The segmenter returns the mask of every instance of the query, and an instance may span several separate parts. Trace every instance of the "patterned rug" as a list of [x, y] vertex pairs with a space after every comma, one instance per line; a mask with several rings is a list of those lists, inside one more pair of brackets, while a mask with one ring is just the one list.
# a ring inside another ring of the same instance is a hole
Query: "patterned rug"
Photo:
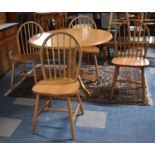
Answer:
[[[123, 83], [117, 82], [113, 99], [110, 99], [110, 94], [114, 69], [114, 67], [112, 66], [99, 66], [99, 75], [100, 77], [98, 81], [94, 82], [83, 80], [84, 83], [86, 87], [91, 93], [92, 94], [91, 98], [87, 98], [83, 93], [84, 92], [80, 91], [80, 94], [83, 100], [84, 101], [88, 101], [93, 103], [106, 104], [119, 104], [138, 105], [144, 105], [144, 103], [142, 103], [142, 94], [141, 85], [139, 84]], [[32, 77], [28, 77], [16, 88], [8, 95], [10, 96], [17, 97], [21, 97], [34, 98], [35, 96], [32, 92], [32, 87], [34, 84], [33, 78]], [[121, 68], [120, 73], [119, 79], [126, 79], [126, 78], [134, 80], [140, 80], [140, 70], [135, 68], [131, 69], [132, 68]], [[93, 66], [82, 67], [87, 73], [95, 75], [95, 71]]]

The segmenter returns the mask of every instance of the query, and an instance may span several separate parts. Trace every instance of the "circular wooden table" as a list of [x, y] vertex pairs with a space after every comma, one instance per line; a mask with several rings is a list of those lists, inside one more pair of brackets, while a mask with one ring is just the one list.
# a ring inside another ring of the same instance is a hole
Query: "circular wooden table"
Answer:
[[[42, 44], [46, 37], [50, 35], [51, 33], [56, 32], [62, 31], [72, 34], [78, 41], [81, 47], [87, 47], [99, 45], [103, 44], [111, 40], [112, 38], [112, 34], [110, 32], [98, 29], [91, 29], [85, 28], [83, 29], [64, 29], [51, 31], [42, 33], [43, 34], [38, 34], [30, 38], [29, 41], [30, 44], [36, 47], [41, 47]], [[49, 42], [49, 47], [50, 45], [50, 40]]]
[[[46, 32], [33, 36], [29, 39], [29, 43], [33, 46], [38, 48], [41, 47], [43, 42], [44, 42], [45, 38], [49, 36], [51, 34], [55, 32], [63, 31], [71, 34], [77, 39], [81, 47], [87, 47], [100, 45], [106, 43], [112, 39], [112, 34], [110, 32], [98, 29], [92, 29], [85, 28], [81, 29], [65, 29], [57, 30]], [[85, 94], [88, 96], [92, 95], [90, 93], [85, 87], [80, 77], [79, 76], [79, 80], [81, 84], [82, 89], [83, 89]], [[86, 77], [88, 79], [90, 78], [91, 80], [92, 75], [88, 75], [84, 72], [81, 69], [80, 74], [81, 77]], [[51, 46], [51, 41], [49, 39], [47, 46]], [[55, 45], [53, 44], [52, 44], [53, 47]], [[61, 46], [60, 43], [59, 45]], [[63, 44], [62, 46], [64, 46]]]

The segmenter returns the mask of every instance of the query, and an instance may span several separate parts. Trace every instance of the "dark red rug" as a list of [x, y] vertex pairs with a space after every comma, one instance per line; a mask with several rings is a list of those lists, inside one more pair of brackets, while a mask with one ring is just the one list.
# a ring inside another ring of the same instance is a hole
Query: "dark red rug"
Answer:
[[[80, 94], [83, 100], [83, 101], [87, 101], [95, 103], [104, 104], [120, 104], [139, 105], [144, 105], [144, 103], [142, 103], [142, 92], [141, 85], [138, 84], [118, 83], [117, 84], [114, 95], [112, 101], [110, 98], [110, 94], [112, 82], [112, 80], [114, 68], [113, 66], [99, 66], [99, 72], [100, 78], [98, 81], [94, 82], [83, 80], [85, 81], [83, 81], [87, 89], [91, 92], [92, 96], [91, 98], [87, 98], [83, 93], [84, 92], [80, 91]], [[28, 77], [16, 88], [9, 94], [9, 96], [18, 97], [34, 98], [35, 96], [32, 92], [32, 87], [34, 84], [33, 78], [32, 77]], [[124, 79], [129, 78], [127, 79], [136, 80], [140, 80], [140, 70], [136, 68], [130, 69], [132, 68], [121, 68], [119, 78]], [[83, 68], [87, 73], [96, 75], [95, 74], [95, 68], [92, 66], [86, 66], [88, 67], [83, 67]]]

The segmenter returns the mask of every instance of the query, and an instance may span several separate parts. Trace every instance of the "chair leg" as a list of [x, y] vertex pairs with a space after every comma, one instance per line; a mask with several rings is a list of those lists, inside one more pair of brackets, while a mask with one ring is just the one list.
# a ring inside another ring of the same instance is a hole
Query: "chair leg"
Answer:
[[78, 93], [77, 96], [77, 100], [80, 105], [80, 109], [82, 116], [84, 113], [83, 104], [79, 95]]
[[103, 57], [103, 64], [106, 64], [107, 62], [107, 48], [104, 47], [102, 51]]
[[143, 103], [146, 103], [146, 94], [145, 90], [146, 86], [145, 81], [144, 68], [141, 68], [141, 73], [142, 85], [142, 89], [143, 99]]
[[37, 82], [37, 75], [36, 70], [35, 63], [36, 62], [32, 61], [33, 70], [34, 74], [34, 79], [36, 85]]
[[110, 98], [112, 99], [115, 87], [117, 79], [119, 72], [119, 67], [117, 66], [116, 65], [113, 78], [112, 87]]
[[13, 61], [12, 63], [12, 67], [11, 78], [11, 89], [13, 89], [14, 82], [14, 78], [15, 68], [15, 63], [17, 62]]
[[72, 105], [70, 97], [67, 97], [68, 113], [68, 114], [70, 122], [70, 126], [72, 139], [73, 141], [75, 138], [75, 136], [74, 123], [72, 109]]
[[90, 54], [88, 53], [84, 54], [86, 55], [86, 63], [87, 65], [90, 64]]
[[24, 62], [22, 65], [22, 75], [26, 76], [27, 75], [26, 68], [26, 64]]
[[94, 54], [93, 55], [95, 66], [97, 79], [99, 79], [98, 66], [97, 56], [98, 55]]
[[39, 108], [38, 108], [40, 96], [38, 95], [36, 95], [35, 103], [34, 108], [34, 113], [33, 122], [32, 133], [34, 134], [36, 130], [37, 122], [37, 120]]
[[51, 97], [48, 97], [48, 99], [43, 105], [40, 109], [38, 113], [38, 115], [39, 115], [47, 110], [45, 109], [47, 108], [51, 108], [52, 104], [51, 98], [52, 99]]
[[110, 52], [110, 48], [108, 46], [107, 48], [108, 58], [111, 58]]
[[52, 97], [48, 97], [47, 105], [49, 109], [52, 105]]

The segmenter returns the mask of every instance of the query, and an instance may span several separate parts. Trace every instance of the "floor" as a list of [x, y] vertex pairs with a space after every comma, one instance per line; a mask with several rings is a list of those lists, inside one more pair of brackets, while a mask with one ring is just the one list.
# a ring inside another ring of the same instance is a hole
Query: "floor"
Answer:
[[[155, 98], [155, 62], [153, 58], [155, 54], [154, 50], [150, 49], [149, 54], [150, 62], [150, 66], [145, 70], [145, 74], [147, 82], [148, 87], [149, 99], [149, 106], [123, 105], [113, 105], [99, 104], [87, 102], [84, 102], [85, 115], [81, 116], [82, 115], [77, 116], [75, 124], [76, 136], [75, 142], [71, 140], [69, 123], [68, 119], [68, 115], [63, 113], [55, 113], [47, 112], [40, 116], [38, 122], [37, 133], [33, 135], [31, 131], [32, 129], [33, 107], [34, 99], [26, 98], [16, 98], [12, 97], [4, 96], [5, 92], [9, 89], [10, 72], [4, 77], [0, 81], [0, 143], [9, 143], [7, 142], [15, 143], [19, 142], [20, 143], [61, 143], [127, 143], [155, 143], [155, 104], [154, 106]], [[67, 106], [63, 101], [55, 101], [53, 106]], [[44, 103], [44, 100], [40, 101]]]

